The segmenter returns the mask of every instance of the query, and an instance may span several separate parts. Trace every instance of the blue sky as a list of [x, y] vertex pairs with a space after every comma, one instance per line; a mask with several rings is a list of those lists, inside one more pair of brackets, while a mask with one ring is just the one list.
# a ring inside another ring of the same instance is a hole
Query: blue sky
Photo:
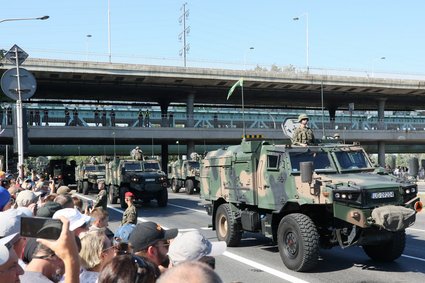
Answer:
[[[187, 39], [190, 45], [187, 66], [227, 68], [234, 69], [251, 68], [258, 64], [264, 67], [293, 65], [303, 69], [306, 65], [306, 12], [309, 20], [309, 67], [314, 68], [335, 69], [412, 74], [425, 74], [424, 41], [425, 1], [366, 0], [338, 1], [333, 0], [307, 1], [272, 0], [268, 1], [230, 0], [225, 1], [187, 0], [189, 35]], [[16, 43], [34, 58], [53, 58], [75, 60], [108, 61], [108, 41], [107, 0], [75, 0], [71, 1], [57, 0], [29, 0], [11, 1], [1, 0], [0, 19], [30, 17], [49, 15], [50, 19], [43, 21], [20, 21], [0, 23], [0, 49], [8, 49]], [[182, 29], [178, 21], [184, 1], [164, 0], [151, 1], [137, 0], [110, 0], [111, 8], [112, 62], [126, 62], [183, 66], [183, 61], [179, 54], [182, 44], [177, 38]], [[294, 21], [293, 17], [300, 17], [300, 21]]]

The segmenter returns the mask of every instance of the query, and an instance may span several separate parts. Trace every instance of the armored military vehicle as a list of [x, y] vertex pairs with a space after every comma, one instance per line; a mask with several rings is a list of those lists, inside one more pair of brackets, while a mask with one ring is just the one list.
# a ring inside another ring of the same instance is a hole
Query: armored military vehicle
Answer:
[[197, 178], [199, 177], [199, 166], [198, 155], [196, 154], [191, 156], [191, 160], [177, 160], [169, 164], [169, 173], [168, 177], [173, 192], [178, 193], [181, 188], [184, 187], [187, 194], [194, 194], [195, 190], [199, 191], [199, 182]]
[[97, 190], [97, 182], [101, 180], [105, 180], [106, 169], [105, 164], [81, 164], [75, 168], [75, 173], [77, 185], [77, 192], [82, 193], [86, 196], [92, 190]]
[[244, 140], [241, 144], [209, 152], [201, 162], [200, 172], [201, 192], [208, 214], [212, 216], [212, 227], [216, 231], [218, 239], [225, 241], [230, 246], [236, 246], [240, 243], [243, 231], [258, 232], [273, 239], [277, 243], [282, 260], [288, 269], [299, 271], [306, 271], [315, 267], [318, 261], [319, 248], [330, 248], [338, 245], [343, 248], [359, 244], [371, 259], [381, 261], [392, 261], [400, 257], [404, 249], [406, 236], [405, 229], [414, 223], [417, 212], [421, 210], [422, 205], [417, 194], [417, 184], [406, 179], [400, 179], [384, 173], [373, 165], [364, 150], [359, 145], [335, 144], [319, 144], [311, 146], [294, 146], [290, 144], [275, 144], [265, 141]]
[[127, 206], [124, 200], [124, 195], [127, 191], [131, 191], [135, 196], [135, 201], [140, 200], [144, 202], [147, 202], [153, 199], [157, 200], [158, 206], [163, 207], [167, 206], [168, 198], [168, 193], [167, 189], [168, 185], [166, 174], [161, 169], [160, 163], [156, 160], [120, 160], [116, 159], [107, 164], [106, 177], [106, 183], [108, 190], [108, 199], [111, 204], [116, 204], [119, 198], [120, 202], [121, 208], [125, 209]]

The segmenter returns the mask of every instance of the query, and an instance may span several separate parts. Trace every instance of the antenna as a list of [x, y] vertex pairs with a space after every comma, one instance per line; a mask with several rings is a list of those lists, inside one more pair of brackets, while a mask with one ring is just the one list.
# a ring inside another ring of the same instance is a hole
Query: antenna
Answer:
[[186, 63], [187, 55], [190, 49], [190, 45], [188, 44], [186, 40], [186, 36], [190, 33], [190, 26], [186, 27], [186, 19], [188, 19], [189, 15], [189, 10], [186, 10], [186, 7], [187, 3], [184, 3], [182, 7], [181, 8], [182, 14], [179, 18], [179, 23], [184, 26], [183, 27], [183, 31], [179, 34], [179, 41], [183, 41], [183, 46], [181, 50], [180, 48], [179, 55], [184, 57], [183, 58], [184, 62], [184, 67], [186, 67]]

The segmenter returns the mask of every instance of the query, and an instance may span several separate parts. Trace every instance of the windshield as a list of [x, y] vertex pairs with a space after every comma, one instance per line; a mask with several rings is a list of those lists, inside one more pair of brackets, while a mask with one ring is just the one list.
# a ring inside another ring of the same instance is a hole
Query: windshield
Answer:
[[191, 168], [195, 169], [199, 169], [200, 165], [199, 162], [194, 161], [190, 161], [189, 163], [188, 161], [188, 167]]
[[156, 162], [150, 163], [150, 162], [148, 163], [144, 163], [144, 167], [145, 171], [155, 171], [160, 170], [160, 168], [159, 163], [154, 163]]
[[341, 168], [341, 170], [362, 169], [369, 169], [372, 167], [371, 166], [363, 151], [342, 151], [338, 152], [335, 152], [335, 155]]
[[124, 166], [126, 171], [140, 171], [142, 170], [141, 165], [140, 163], [125, 163]]
[[300, 162], [306, 162], [310, 161], [313, 162], [313, 166], [315, 171], [335, 171], [330, 161], [328, 153], [324, 152], [315, 152], [310, 151], [306, 152], [290, 152], [290, 159], [293, 173], [294, 172], [299, 172], [300, 168]]
[[86, 164], [85, 170], [88, 171], [105, 171], [105, 166], [103, 165], [93, 165], [87, 166]]

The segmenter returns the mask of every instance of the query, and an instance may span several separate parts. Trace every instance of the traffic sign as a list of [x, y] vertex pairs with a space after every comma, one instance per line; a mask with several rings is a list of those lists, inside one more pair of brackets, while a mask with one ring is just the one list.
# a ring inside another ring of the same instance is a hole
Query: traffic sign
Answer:
[[[18, 66], [20, 66], [28, 57], [29, 56], [25, 51], [15, 44], [5, 55], [5, 58], [11, 62], [12, 64], [16, 65], [16, 60], [17, 59], [18, 59]], [[16, 55], [16, 51], [17, 53], [17, 58], [16, 59]]]
[[[14, 100], [19, 100], [18, 92], [17, 68], [13, 68], [6, 71], [3, 75], [1, 79], [1, 88], [5, 95]], [[37, 86], [35, 77], [28, 71], [23, 68], [19, 68], [20, 81], [21, 99], [23, 100], [31, 98], [34, 94], [36, 90]]]

